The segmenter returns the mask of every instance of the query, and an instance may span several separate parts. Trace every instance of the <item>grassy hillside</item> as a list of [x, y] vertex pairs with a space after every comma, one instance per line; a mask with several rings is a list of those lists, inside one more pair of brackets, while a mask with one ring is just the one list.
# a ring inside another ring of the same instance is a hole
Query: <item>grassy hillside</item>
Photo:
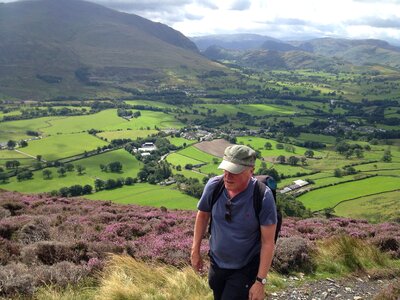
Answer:
[[8, 97], [37, 99], [61, 96], [84, 96], [107, 97], [129, 95], [120, 88], [135, 88], [144, 89], [152, 87], [159, 87], [167, 83], [173, 85], [179, 80], [190, 80], [195, 84], [197, 75], [213, 70], [224, 70], [222, 66], [212, 62], [199, 55], [197, 48], [192, 42], [180, 33], [165, 25], [147, 20], [138, 16], [118, 12], [93, 3], [76, 0], [42, 0], [38, 1], [22, 1], [0, 5], [0, 38], [2, 42], [0, 46], [0, 83], [1, 89], [0, 98]]

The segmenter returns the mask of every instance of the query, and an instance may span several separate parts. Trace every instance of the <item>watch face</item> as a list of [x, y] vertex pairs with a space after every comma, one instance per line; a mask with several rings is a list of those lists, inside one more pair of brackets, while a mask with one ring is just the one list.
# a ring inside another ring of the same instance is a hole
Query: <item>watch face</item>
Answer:
[[261, 283], [265, 285], [267, 281], [265, 278], [263, 279], [262, 279]]

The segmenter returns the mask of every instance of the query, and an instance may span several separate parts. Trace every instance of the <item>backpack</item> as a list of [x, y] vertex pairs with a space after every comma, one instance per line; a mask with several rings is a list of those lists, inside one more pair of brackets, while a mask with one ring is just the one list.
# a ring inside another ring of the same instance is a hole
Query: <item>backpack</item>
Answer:
[[[267, 175], [259, 175], [255, 176], [257, 180], [254, 188], [253, 197], [253, 205], [256, 216], [259, 216], [262, 208], [262, 202], [265, 192], [267, 185], [271, 189], [275, 203], [276, 205], [276, 181], [271, 176]], [[223, 191], [225, 187], [224, 186], [224, 181], [222, 176], [216, 186], [212, 192], [211, 210], [214, 205]], [[275, 242], [276, 242], [281, 228], [282, 220], [282, 215], [279, 209], [277, 209], [277, 220], [275, 236]], [[210, 219], [208, 231], [211, 235], [212, 214], [210, 214]], [[259, 218], [257, 218], [257, 219], [259, 223]]]

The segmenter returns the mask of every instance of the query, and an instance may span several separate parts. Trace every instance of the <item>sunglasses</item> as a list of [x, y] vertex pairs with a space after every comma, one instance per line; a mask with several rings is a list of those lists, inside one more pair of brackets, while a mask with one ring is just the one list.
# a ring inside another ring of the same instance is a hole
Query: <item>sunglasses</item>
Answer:
[[226, 210], [225, 213], [225, 219], [227, 222], [231, 222], [232, 220], [232, 211], [231, 209], [232, 203], [230, 199], [228, 199], [225, 205]]

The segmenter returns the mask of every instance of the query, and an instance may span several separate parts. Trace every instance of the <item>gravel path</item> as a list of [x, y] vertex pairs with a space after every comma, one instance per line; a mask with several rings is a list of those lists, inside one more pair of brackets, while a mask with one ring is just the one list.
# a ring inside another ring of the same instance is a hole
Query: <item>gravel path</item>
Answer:
[[[373, 280], [366, 277], [361, 278], [355, 277], [334, 280], [332, 279], [321, 280], [313, 282], [309, 282], [299, 285], [298, 278], [292, 277], [288, 279], [289, 283], [289, 287], [283, 291], [272, 293], [269, 294], [266, 299], [271, 300], [334, 300], [381, 300], [375, 297], [382, 291], [387, 290], [389, 285], [399, 281], [399, 278]], [[398, 296], [396, 300], [400, 300], [400, 293]]]

